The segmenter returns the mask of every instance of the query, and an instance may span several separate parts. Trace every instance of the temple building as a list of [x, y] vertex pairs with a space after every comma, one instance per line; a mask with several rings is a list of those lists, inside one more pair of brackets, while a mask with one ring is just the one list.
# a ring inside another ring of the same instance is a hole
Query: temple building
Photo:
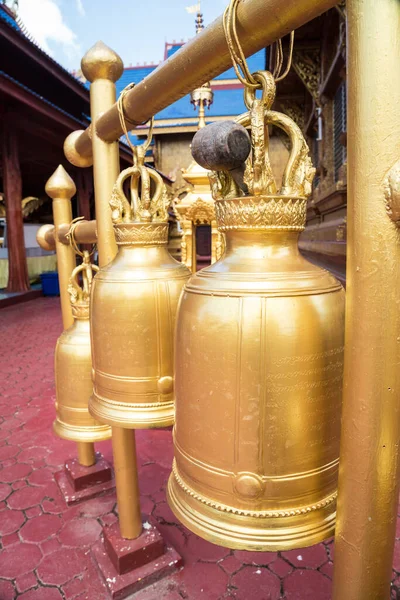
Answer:
[[[14, 12], [4, 2], [0, 7], [0, 38], [2, 61], [0, 100], [3, 127], [1, 159], [0, 209], [0, 286], [16, 292], [29, 290], [30, 283], [40, 272], [55, 267], [55, 257], [45, 256], [34, 240], [35, 226], [51, 220], [50, 204], [45, 194], [43, 183], [59, 163], [63, 164], [76, 183], [77, 195], [74, 201], [74, 214], [94, 218], [92, 169], [76, 169], [67, 162], [62, 151], [63, 140], [72, 130], [85, 128], [89, 122], [89, 85], [78, 73], [70, 74], [41, 49], [30, 36]], [[287, 77], [278, 84], [275, 107], [295, 119], [306, 135], [317, 171], [313, 194], [309, 202], [306, 231], [301, 236], [300, 247], [309, 259], [331, 270], [344, 283], [345, 276], [346, 234], [346, 140], [345, 7], [340, 5], [296, 31], [292, 67]], [[147, 159], [164, 177], [176, 206], [194, 193], [195, 169], [190, 152], [191, 139], [199, 126], [199, 103], [192, 92], [155, 115], [154, 137]], [[232, 68], [206, 84], [211, 98], [203, 103], [203, 124], [233, 118], [246, 110], [243, 100], [243, 88]], [[215, 254], [211, 240], [211, 221], [206, 219], [195, 226], [195, 253], [199, 267], [209, 264]], [[272, 128], [269, 135], [273, 164], [278, 180], [289, 154], [288, 142], [279, 130]], [[117, 95], [129, 84], [139, 82], [157, 68], [156, 63], [126, 67], [117, 85]], [[185, 252], [184, 225], [174, 222], [180, 211], [171, 209], [170, 249], [176, 258], [180, 258], [182, 242]], [[266, 48], [247, 59], [252, 72], [270, 67], [275, 57]], [[168, 59], [183, 46], [183, 42], [165, 43], [164, 59]], [[121, 139], [121, 169], [130, 163], [130, 152]], [[140, 142], [147, 134], [148, 124], [135, 130], [131, 137]], [[197, 14], [196, 29], [202, 29], [202, 14]], [[288, 38], [282, 43], [287, 56]]]
[[[77, 194], [74, 200], [74, 214], [89, 218], [94, 215], [93, 187], [92, 169], [74, 169], [63, 154], [63, 143], [67, 135], [77, 129], [86, 128], [90, 121], [89, 91], [81, 82], [43, 51], [32, 38], [14, 11], [12, 4], [1, 2], [0, 7], [0, 53], [1, 57], [0, 84], [0, 118], [2, 127], [0, 150], [0, 289], [5, 288], [9, 293], [29, 292], [31, 282], [36, 280], [42, 271], [54, 270], [56, 263], [54, 253], [47, 253], [38, 247], [35, 236], [40, 223], [52, 222], [51, 200], [45, 194], [44, 183], [59, 164], [63, 165], [73, 178], [77, 188]], [[124, 165], [128, 164], [129, 155], [126, 147], [121, 144], [121, 158]]]

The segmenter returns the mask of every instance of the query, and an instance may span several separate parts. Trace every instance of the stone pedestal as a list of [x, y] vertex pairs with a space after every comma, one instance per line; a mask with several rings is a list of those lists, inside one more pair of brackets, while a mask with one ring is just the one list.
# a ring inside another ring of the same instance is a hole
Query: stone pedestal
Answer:
[[66, 461], [64, 468], [55, 474], [55, 479], [68, 506], [103, 495], [111, 491], [115, 488], [115, 483], [111, 466], [102, 456], [100, 453], [96, 453], [96, 463], [90, 467], [81, 466], [76, 458]]
[[98, 541], [92, 549], [93, 554], [110, 595], [113, 600], [122, 600], [144, 588], [155, 583], [178, 570], [182, 565], [182, 560], [179, 554], [171, 547], [166, 545], [161, 535], [154, 524], [144, 519], [142, 534], [134, 540], [128, 540], [121, 538], [118, 522], [104, 529], [102, 539]]

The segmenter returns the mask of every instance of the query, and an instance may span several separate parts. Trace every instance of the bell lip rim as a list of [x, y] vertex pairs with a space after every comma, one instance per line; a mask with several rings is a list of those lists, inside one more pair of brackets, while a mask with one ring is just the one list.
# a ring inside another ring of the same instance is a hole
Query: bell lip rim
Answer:
[[62, 439], [79, 443], [79, 442], [94, 443], [111, 439], [112, 434], [111, 427], [107, 424], [100, 423], [92, 427], [92, 429], [86, 426], [70, 425], [57, 417], [53, 423], [53, 430], [56, 435]]
[[[298, 526], [294, 525], [290, 530], [290, 538], [287, 533], [289, 526], [283, 527], [289, 517], [260, 518], [254, 517], [255, 524], [251, 527], [249, 523], [249, 517], [245, 517], [222, 512], [212, 507], [203, 504], [194, 498], [190, 497], [191, 503], [186, 501], [188, 494], [181, 489], [172, 472], [166, 488], [167, 502], [174, 515], [192, 532], [207, 540], [222, 546], [235, 550], [264, 551], [285, 551], [314, 545], [327, 539], [333, 535], [336, 522], [336, 500], [324, 507], [319, 512], [330, 512], [317, 523], [311, 523], [312, 527], [305, 528], [304, 518], [311, 514], [291, 517], [302, 521]], [[265, 524], [273, 522], [283, 523], [281, 527], [260, 528], [261, 522]], [[227, 516], [230, 520], [225, 528], [218, 526], [222, 515]], [[241, 527], [236, 523], [241, 520], [247, 520], [246, 525]], [[197, 505], [204, 507], [201, 513], [196, 509]], [[264, 532], [264, 541], [260, 540], [260, 532]], [[183, 492], [183, 498], [177, 495], [178, 490]], [[230, 523], [232, 525], [231, 529], [227, 530]]]
[[[128, 429], [162, 428], [174, 425], [175, 421], [175, 399], [147, 404], [141, 403], [124, 403], [122, 409], [120, 403], [100, 397], [93, 392], [93, 396], [89, 399], [89, 412], [93, 418], [106, 424], [112, 427], [120, 427]], [[149, 414], [153, 417], [149, 420]]]

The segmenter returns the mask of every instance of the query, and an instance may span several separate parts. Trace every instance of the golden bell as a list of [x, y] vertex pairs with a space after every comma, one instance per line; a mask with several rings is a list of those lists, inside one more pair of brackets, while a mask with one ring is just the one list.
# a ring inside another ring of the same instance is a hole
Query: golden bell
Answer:
[[[111, 430], [109, 426], [98, 423], [89, 413], [88, 408], [89, 399], [93, 391], [91, 375], [92, 368], [89, 317], [89, 300], [92, 271], [98, 268], [90, 263], [87, 251], [84, 255], [84, 263], [73, 270], [68, 289], [70, 294], [72, 311], [74, 322], [71, 327], [63, 332], [57, 342], [55, 353], [56, 411], [57, 417], [54, 423], [54, 432], [62, 438], [78, 442], [95, 442], [111, 438]], [[83, 288], [78, 284], [78, 276], [82, 273]]]
[[[252, 155], [247, 159], [242, 188], [249, 189], [246, 196], [227, 171], [212, 174], [218, 230], [226, 235], [226, 251], [219, 261], [194, 275], [185, 287], [177, 316], [176, 367], [176, 422], [174, 430], [175, 459], [168, 487], [168, 501], [175, 515], [192, 531], [211, 542], [235, 549], [258, 550], [285, 550], [314, 544], [332, 535], [334, 530], [338, 468], [344, 329], [344, 292], [339, 282], [328, 272], [310, 263], [300, 255], [297, 244], [299, 233], [305, 227], [306, 205], [314, 174], [306, 143], [299, 128], [287, 116], [270, 110], [268, 105], [255, 99], [249, 112], [237, 119], [240, 124], [252, 127]], [[281, 189], [277, 192], [264, 144], [264, 121], [286, 131], [293, 142]]]
[[[92, 299], [92, 334], [94, 394], [90, 402], [90, 412], [101, 421], [120, 427], [133, 428], [165, 427], [174, 423], [174, 334], [177, 305], [184, 284], [190, 275], [188, 268], [171, 257], [167, 249], [168, 234], [167, 209], [169, 202], [166, 189], [159, 174], [143, 166], [144, 155], [136, 158], [137, 164], [121, 173], [115, 185], [110, 203], [118, 252], [116, 258], [108, 265], [100, 270], [94, 280]], [[123, 183], [131, 177], [131, 206], [123, 193]], [[150, 187], [154, 185], [155, 189], [151, 198]], [[141, 197], [137, 189], [141, 181]]]

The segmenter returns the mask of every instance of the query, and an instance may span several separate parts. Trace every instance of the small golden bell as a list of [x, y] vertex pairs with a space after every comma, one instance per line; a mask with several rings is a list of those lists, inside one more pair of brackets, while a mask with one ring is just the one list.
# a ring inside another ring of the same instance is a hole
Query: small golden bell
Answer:
[[[93, 275], [91, 270], [96, 270], [97, 266], [91, 265], [87, 251], [84, 255], [84, 262], [73, 271], [70, 281], [69, 290], [74, 321], [73, 325], [62, 333], [57, 342], [55, 353], [56, 407], [57, 417], [54, 423], [54, 432], [62, 438], [77, 442], [95, 442], [111, 438], [111, 430], [109, 426], [98, 423], [89, 413], [88, 409], [89, 399], [93, 392], [92, 377], [92, 367], [89, 316], [89, 300], [91, 283]], [[82, 273], [82, 288], [79, 284], [78, 277]]]
[[[168, 230], [167, 213], [168, 200], [166, 189], [159, 174], [143, 166], [144, 154], [138, 151], [135, 166], [123, 171], [118, 178], [110, 202], [118, 251], [116, 258], [95, 276], [92, 298], [92, 329], [94, 393], [90, 403], [90, 412], [101, 421], [120, 427], [137, 428], [164, 427], [174, 423], [174, 334], [176, 310], [181, 291], [190, 274], [186, 266], [174, 260], [167, 251]], [[131, 179], [131, 205], [123, 192], [124, 180]], [[154, 185], [154, 194], [150, 195], [151, 179]]]

